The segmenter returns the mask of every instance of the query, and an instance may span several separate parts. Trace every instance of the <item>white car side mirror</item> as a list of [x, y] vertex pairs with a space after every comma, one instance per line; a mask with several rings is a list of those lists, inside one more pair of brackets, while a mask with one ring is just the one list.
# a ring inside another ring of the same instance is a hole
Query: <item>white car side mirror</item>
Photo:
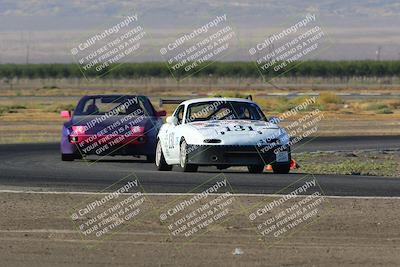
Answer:
[[278, 117], [273, 117], [275, 116], [271, 117], [268, 119], [268, 122], [273, 124], [277, 124], [281, 121], [280, 120]]
[[170, 116], [169, 115], [166, 119], [166, 123], [174, 125], [176, 125], [178, 121], [176, 117]]

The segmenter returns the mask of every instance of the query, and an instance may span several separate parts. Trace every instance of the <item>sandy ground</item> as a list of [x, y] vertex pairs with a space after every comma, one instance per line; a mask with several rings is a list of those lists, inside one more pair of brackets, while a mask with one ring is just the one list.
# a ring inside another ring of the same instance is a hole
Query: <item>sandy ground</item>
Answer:
[[[265, 197], [234, 196], [234, 201], [226, 220], [214, 222], [205, 231], [188, 238], [179, 238], [172, 236], [168, 229], [169, 221], [161, 222], [159, 215], [166, 207], [173, 207], [179, 196], [145, 196], [151, 208], [135, 221], [127, 222], [110, 235], [106, 235], [100, 238], [83, 236], [76, 227], [91, 216], [73, 221], [70, 217], [75, 207], [81, 206], [99, 196], [75, 194], [30, 194], [0, 193], [0, 206], [3, 214], [0, 218], [0, 257], [2, 266], [153, 266], [339, 266], [400, 266], [400, 234], [399, 207], [400, 199], [370, 199], [326, 198], [319, 207], [319, 212], [313, 219], [297, 226], [279, 238], [263, 237], [249, 220], [248, 214], [256, 208], [279, 198]], [[291, 199], [278, 209], [282, 210], [290, 207], [302, 198]], [[125, 199], [122, 195], [120, 200]]]

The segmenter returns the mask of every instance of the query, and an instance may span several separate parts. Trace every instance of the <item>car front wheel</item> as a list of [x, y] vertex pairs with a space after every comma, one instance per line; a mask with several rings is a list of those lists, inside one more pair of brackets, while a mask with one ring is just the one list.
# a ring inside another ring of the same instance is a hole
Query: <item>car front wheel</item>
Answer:
[[159, 171], [168, 171], [172, 170], [172, 165], [168, 165], [166, 162], [165, 158], [162, 151], [161, 141], [159, 139], [157, 145], [156, 149], [155, 162], [156, 166]]
[[262, 173], [264, 169], [264, 165], [250, 165], [246, 168], [248, 168], [249, 173]]
[[281, 165], [273, 164], [272, 167], [274, 173], [281, 174], [288, 174], [290, 171], [290, 164]]
[[180, 146], [180, 165], [183, 171], [186, 172], [197, 172], [198, 168], [198, 166], [193, 164], [188, 164], [187, 161], [188, 161], [187, 154], [187, 144], [185, 140], [183, 140]]

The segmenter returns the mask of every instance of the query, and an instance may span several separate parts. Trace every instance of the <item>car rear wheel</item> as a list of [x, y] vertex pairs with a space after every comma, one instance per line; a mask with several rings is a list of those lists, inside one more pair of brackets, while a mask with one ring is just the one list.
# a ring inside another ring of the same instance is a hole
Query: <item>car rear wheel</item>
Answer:
[[188, 164], [187, 161], [188, 161], [187, 154], [187, 144], [185, 140], [184, 139], [181, 143], [180, 148], [180, 165], [183, 171], [186, 172], [197, 172], [198, 168], [198, 166], [193, 164]]
[[281, 174], [288, 174], [290, 171], [290, 164], [282, 165], [277, 165], [273, 164], [272, 167], [274, 173]]
[[155, 163], [159, 171], [168, 171], [172, 170], [173, 165], [168, 165], [165, 160], [165, 158], [162, 151], [161, 142], [159, 139], [157, 145], [156, 149], [155, 162]]
[[156, 156], [154, 155], [146, 155], [146, 162], [150, 163], [154, 163], [156, 158]]
[[251, 165], [247, 166], [249, 173], [262, 173], [264, 169], [264, 165]]
[[74, 161], [75, 157], [75, 155], [73, 154], [61, 154], [61, 160], [64, 161]]

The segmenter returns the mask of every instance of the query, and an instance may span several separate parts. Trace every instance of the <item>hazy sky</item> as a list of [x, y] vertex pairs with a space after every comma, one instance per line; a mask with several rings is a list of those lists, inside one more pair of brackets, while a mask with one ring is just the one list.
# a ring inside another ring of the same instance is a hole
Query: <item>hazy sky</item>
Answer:
[[317, 14], [319, 23], [329, 37], [330, 42], [322, 52], [310, 56], [310, 58], [329, 59], [373, 59], [377, 56], [376, 52], [380, 46], [380, 58], [385, 59], [400, 59], [400, 2], [389, 0], [328, 0], [316, 1], [294, 0], [268, 1], [221, 1], [217, 0], [197, 1], [175, 0], [150, 0], [126, 1], [106, 0], [102, 1], [88, 0], [46, 0], [0, 0], [0, 63], [10, 62], [23, 63], [27, 61], [35, 63], [44, 62], [72, 62], [71, 48], [84, 39], [120, 21], [123, 16], [129, 14], [138, 14], [139, 20], [148, 34], [143, 42], [145, 48], [141, 54], [131, 58], [132, 61], [164, 60], [159, 52], [161, 48], [184, 33], [190, 32], [217, 16], [226, 14], [230, 25], [236, 30], [238, 46], [223, 60], [250, 60], [248, 49], [261, 41], [266, 37], [287, 27], [294, 21], [310, 12]]

